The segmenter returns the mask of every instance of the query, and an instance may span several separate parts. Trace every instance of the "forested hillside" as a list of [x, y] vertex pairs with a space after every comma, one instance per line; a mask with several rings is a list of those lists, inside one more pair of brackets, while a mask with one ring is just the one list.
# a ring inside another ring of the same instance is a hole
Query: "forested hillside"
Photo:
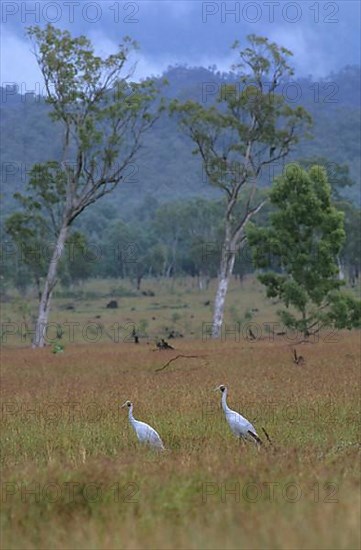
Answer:
[[[340, 71], [321, 81], [315, 81], [312, 76], [284, 83], [283, 92], [292, 105], [301, 104], [312, 114], [314, 122], [313, 139], [302, 140], [292, 158], [324, 157], [333, 162], [349, 165], [351, 175], [357, 185], [345, 191], [347, 196], [359, 203], [360, 145], [360, 67], [346, 67]], [[217, 196], [205, 181], [199, 158], [191, 154], [193, 145], [180, 133], [175, 121], [165, 112], [146, 136], [142, 150], [118, 189], [108, 198], [103, 199], [103, 206], [108, 200], [123, 215], [143, 202], [145, 196], [150, 195], [160, 201], [169, 201], [197, 196], [210, 198]], [[1, 89], [1, 147], [3, 215], [9, 213], [16, 205], [12, 198], [13, 193], [24, 187], [27, 174], [33, 163], [59, 158], [61, 150], [60, 135], [55, 125], [48, 116], [49, 108], [39, 96], [9, 87]], [[215, 68], [190, 68], [178, 66], [169, 68], [159, 81], [163, 95], [167, 98], [193, 99], [202, 102], [213, 102], [223, 83], [234, 79], [234, 75], [217, 72]], [[263, 174], [263, 185], [270, 184], [270, 174]], [[169, 83], [163, 86], [164, 78]]]

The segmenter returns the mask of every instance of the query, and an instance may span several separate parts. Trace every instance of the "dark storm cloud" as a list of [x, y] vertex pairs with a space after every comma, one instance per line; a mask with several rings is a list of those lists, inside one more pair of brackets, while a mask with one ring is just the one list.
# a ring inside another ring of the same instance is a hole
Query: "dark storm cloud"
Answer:
[[298, 74], [312, 74], [322, 76], [345, 65], [359, 63], [359, 30], [360, 4], [356, 1], [323, 2], [311, 1], [294, 2], [265, 0], [232, 2], [196, 1], [132, 1], [128, 2], [104, 1], [45, 1], [17, 2], [4, 0], [1, 5], [2, 47], [2, 81], [15, 81], [21, 78], [33, 80], [39, 77], [25, 34], [25, 27], [34, 24], [44, 25], [49, 22], [66, 29], [75, 34], [85, 33], [92, 39], [98, 51], [105, 54], [113, 51], [124, 35], [129, 35], [138, 41], [141, 47], [139, 56], [138, 75], [158, 74], [170, 64], [181, 63], [207, 66], [216, 64], [221, 70], [227, 70], [232, 62], [231, 44], [237, 39], [243, 44], [246, 34], [253, 33], [267, 36], [278, 43], [290, 48], [295, 53], [294, 62]]

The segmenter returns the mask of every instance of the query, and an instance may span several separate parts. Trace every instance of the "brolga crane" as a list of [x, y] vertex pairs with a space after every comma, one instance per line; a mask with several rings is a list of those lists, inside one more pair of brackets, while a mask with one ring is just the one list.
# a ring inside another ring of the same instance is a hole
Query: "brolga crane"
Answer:
[[136, 434], [139, 441], [146, 444], [155, 449], [161, 450], [165, 450], [163, 443], [159, 435], [156, 430], [147, 424], [141, 421], [135, 419], [133, 415], [133, 403], [129, 401], [126, 401], [121, 408], [128, 407], [128, 415], [129, 421]]
[[222, 395], [221, 401], [223, 410], [225, 414], [228, 424], [231, 430], [234, 435], [242, 440], [251, 440], [258, 445], [262, 445], [263, 443], [256, 431], [253, 425], [245, 418], [237, 412], [230, 409], [227, 404], [227, 394], [228, 390], [226, 386], [221, 385], [214, 389], [216, 391], [220, 391]]

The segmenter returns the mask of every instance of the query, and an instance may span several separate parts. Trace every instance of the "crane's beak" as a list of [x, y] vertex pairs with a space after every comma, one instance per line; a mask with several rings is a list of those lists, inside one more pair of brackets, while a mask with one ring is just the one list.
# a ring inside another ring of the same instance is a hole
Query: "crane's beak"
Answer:
[[213, 389], [215, 390], [212, 391], [216, 391], [214, 392], [219, 391], [220, 387], [219, 386]]
[[127, 406], [127, 401], [120, 407], [123, 408]]

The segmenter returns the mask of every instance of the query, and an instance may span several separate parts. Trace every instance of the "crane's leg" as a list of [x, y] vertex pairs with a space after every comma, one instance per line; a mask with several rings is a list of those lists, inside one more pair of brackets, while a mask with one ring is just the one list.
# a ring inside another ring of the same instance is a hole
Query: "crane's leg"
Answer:
[[254, 433], [252, 431], [248, 430], [248, 433], [253, 440], [257, 443], [258, 447], [263, 445], [263, 443], [261, 439]]
[[263, 426], [262, 429], [264, 433], [269, 444], [272, 445], [272, 442], [270, 438], [268, 433], [267, 432]]

